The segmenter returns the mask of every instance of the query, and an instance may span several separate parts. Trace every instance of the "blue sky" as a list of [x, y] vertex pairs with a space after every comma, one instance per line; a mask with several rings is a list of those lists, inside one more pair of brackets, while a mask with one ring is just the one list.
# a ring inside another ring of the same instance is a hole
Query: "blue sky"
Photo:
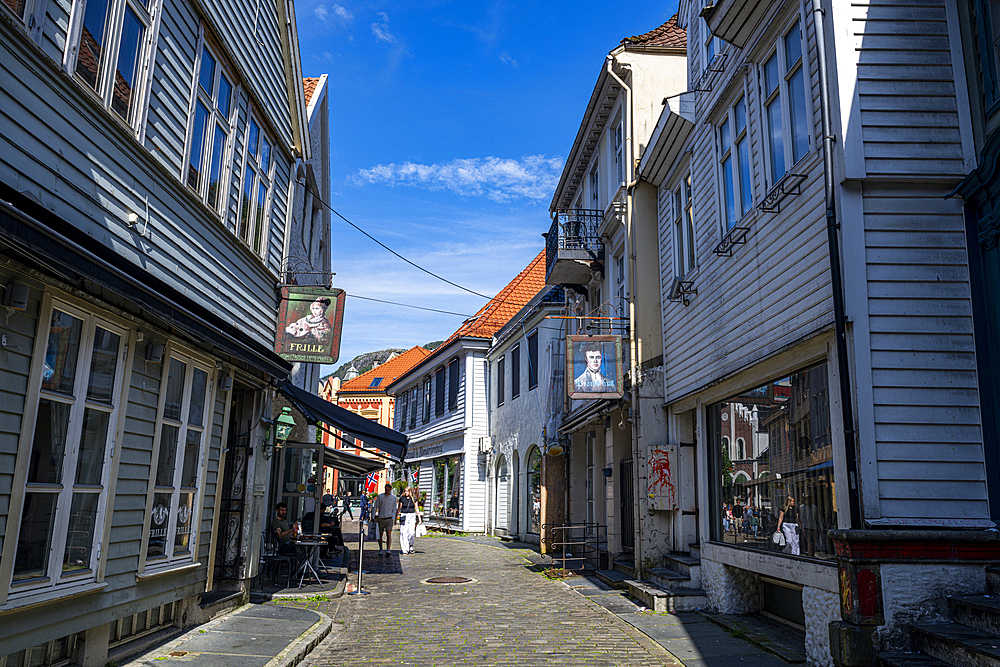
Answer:
[[[370, 2], [299, 0], [296, 9], [304, 76], [328, 74], [331, 115], [331, 206], [344, 216], [416, 264], [477, 292], [491, 296], [504, 287], [543, 247], [542, 233], [549, 227], [548, 205], [607, 53], [625, 37], [643, 33], [663, 24], [676, 10], [676, 2], [611, 4], [592, 2]], [[486, 302], [408, 266], [335, 217], [332, 230], [333, 284], [355, 295], [472, 315]], [[391, 347], [405, 348], [448, 337], [465, 318], [347, 298], [339, 364], [361, 353]]]

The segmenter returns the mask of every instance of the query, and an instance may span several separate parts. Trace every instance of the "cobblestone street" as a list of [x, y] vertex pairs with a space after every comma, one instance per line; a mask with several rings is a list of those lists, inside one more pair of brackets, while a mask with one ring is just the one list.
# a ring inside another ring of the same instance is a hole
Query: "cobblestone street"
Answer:
[[[453, 538], [431, 535], [418, 540], [416, 554], [400, 555], [397, 541], [388, 560], [366, 549], [363, 585], [370, 595], [348, 595], [328, 601], [284, 602], [311, 607], [329, 615], [335, 623], [333, 632], [302, 664], [311, 666], [340, 665], [650, 665], [679, 665], [666, 650], [595, 602], [558, 581], [549, 580], [538, 572], [530, 557], [539, 558], [530, 549], [512, 548], [488, 538]], [[475, 581], [464, 584], [431, 584], [425, 580], [437, 577], [468, 577]], [[628, 601], [609, 591], [616, 604]], [[357, 573], [353, 570], [348, 581], [356, 585]]]

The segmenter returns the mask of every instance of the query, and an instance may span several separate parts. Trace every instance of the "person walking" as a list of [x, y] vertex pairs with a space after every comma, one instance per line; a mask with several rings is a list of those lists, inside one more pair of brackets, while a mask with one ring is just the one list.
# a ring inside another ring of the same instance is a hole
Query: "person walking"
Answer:
[[784, 553], [796, 555], [800, 554], [798, 527], [798, 509], [796, 506], [794, 497], [788, 496], [783, 506], [778, 518], [777, 530], [783, 534], [785, 539], [785, 546]]
[[353, 521], [353, 514], [352, 510], [351, 505], [350, 495], [345, 491], [342, 498], [342, 506], [341, 517], [345, 512]]
[[415, 540], [416, 526], [420, 519], [413, 499], [408, 488], [404, 488], [398, 503], [397, 512], [400, 517], [400, 532], [401, 554], [407, 554], [413, 553]]
[[[397, 516], [398, 504], [397, 499], [392, 493], [392, 486], [389, 482], [384, 485], [384, 492], [376, 497], [374, 510], [376, 521], [379, 531], [378, 539], [380, 552], [388, 559], [391, 549], [391, 538], [393, 526]], [[386, 547], [382, 550], [383, 537], [385, 537]]]

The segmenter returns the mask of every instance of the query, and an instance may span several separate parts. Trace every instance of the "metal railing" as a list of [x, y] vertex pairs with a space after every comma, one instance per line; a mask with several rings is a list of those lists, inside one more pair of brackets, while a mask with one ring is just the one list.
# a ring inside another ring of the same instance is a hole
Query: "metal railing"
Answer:
[[603, 251], [604, 247], [598, 232], [604, 216], [604, 212], [600, 210], [584, 209], [558, 209], [546, 236], [546, 264], [548, 268], [553, 263], [559, 250], [581, 250], [593, 253], [596, 259]]
[[607, 526], [594, 523], [577, 523], [545, 526], [552, 536], [551, 546], [553, 563], [567, 570], [594, 569], [607, 569], [611, 566], [607, 546]]

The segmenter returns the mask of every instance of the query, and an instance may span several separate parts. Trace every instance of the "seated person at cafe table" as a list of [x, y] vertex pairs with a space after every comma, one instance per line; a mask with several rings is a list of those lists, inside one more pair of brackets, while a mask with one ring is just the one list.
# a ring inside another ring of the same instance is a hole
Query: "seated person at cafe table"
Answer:
[[[320, 514], [319, 533], [326, 536], [327, 549], [335, 552], [339, 552], [339, 546], [342, 542], [339, 519], [336, 514], [327, 514], [327, 505], [321, 502], [320, 509]], [[302, 527], [305, 532], [310, 533], [315, 529], [315, 513], [311, 510], [303, 516], [301, 521]]]
[[280, 554], [295, 554], [294, 539], [295, 529], [291, 527], [286, 519], [287, 513], [287, 503], [281, 502], [276, 505], [276, 516], [271, 519], [270, 526], [271, 531], [278, 543]]

